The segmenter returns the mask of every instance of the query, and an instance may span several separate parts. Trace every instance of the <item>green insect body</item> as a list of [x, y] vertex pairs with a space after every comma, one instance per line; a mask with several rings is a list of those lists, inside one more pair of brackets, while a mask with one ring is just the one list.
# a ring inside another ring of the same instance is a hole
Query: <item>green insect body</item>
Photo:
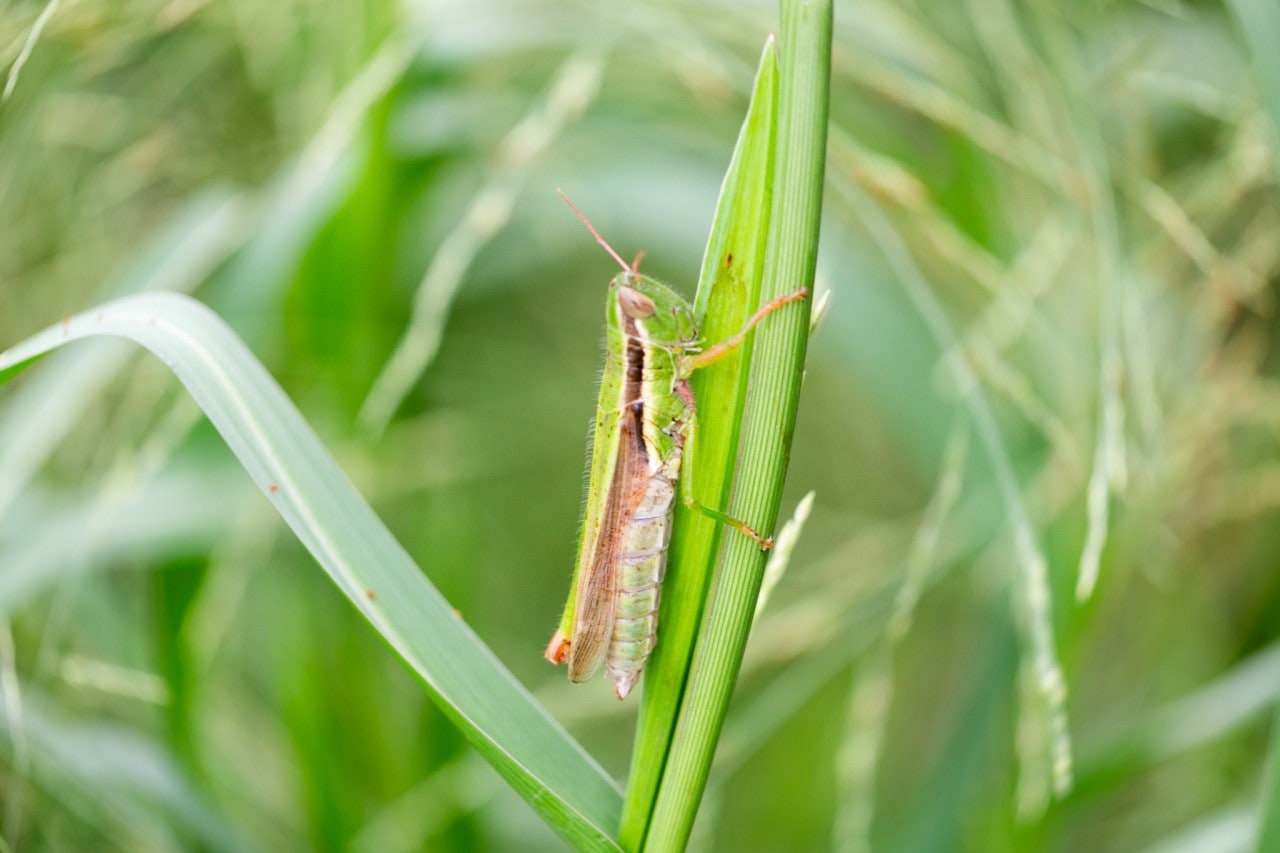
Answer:
[[620, 698], [625, 698], [638, 679], [655, 644], [660, 587], [665, 570], [676, 490], [694, 407], [686, 376], [681, 372], [681, 351], [697, 342], [690, 306], [667, 286], [648, 277], [625, 271], [611, 281], [606, 339], [607, 357], [598, 402], [589, 494], [602, 497], [587, 501], [573, 590], [548, 657], [558, 663], [567, 658], [570, 680], [585, 682], [604, 664]]
[[610, 282], [606, 326], [606, 358], [598, 399], [588, 494], [574, 578], [562, 620], [545, 653], [554, 664], [567, 661], [570, 680], [585, 682], [605, 666], [619, 699], [625, 698], [639, 679], [656, 641], [660, 590], [666, 566], [677, 483], [683, 502], [753, 537], [766, 549], [773, 544], [742, 522], [698, 504], [680, 473], [695, 426], [696, 409], [688, 378], [695, 369], [718, 360], [741, 344], [748, 331], [773, 310], [808, 295], [803, 289], [762, 306], [737, 336], [701, 351], [692, 306], [671, 288], [627, 265], [574, 207], [594, 236], [625, 269]]

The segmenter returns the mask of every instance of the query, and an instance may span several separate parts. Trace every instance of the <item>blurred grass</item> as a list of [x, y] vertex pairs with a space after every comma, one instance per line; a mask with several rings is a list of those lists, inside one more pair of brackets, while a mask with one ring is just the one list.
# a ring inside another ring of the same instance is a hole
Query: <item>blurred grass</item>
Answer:
[[[918, 849], [1023, 850], [1244, 849], [1257, 833], [1276, 703], [1270, 651], [1280, 629], [1275, 288], [1280, 261], [1274, 85], [1280, 35], [1247, 15], [1263, 3], [1062, 5], [867, 1], [836, 8], [833, 136], [850, 142], [832, 162], [818, 279], [835, 297], [812, 347], [789, 479], [792, 499], [815, 488], [818, 498], [790, 568], [756, 626], [695, 839], [713, 849]], [[118, 291], [192, 286], [264, 359], [392, 530], [494, 650], [618, 776], [626, 768], [632, 713], [599, 685], [575, 689], [539, 658], [570, 571], [608, 268], [553, 193], [561, 185], [625, 254], [647, 248], [647, 272], [691, 289], [763, 34], [778, 24], [771, 4], [634, 4], [625, 17], [574, 2], [225, 4], [133, 0], [56, 6], [0, 110], [0, 347]], [[13, 641], [1, 643], [4, 839], [25, 848], [558, 849], [554, 836], [475, 756], [288, 535], [161, 368], [107, 351], [61, 368], [51, 359], [0, 397], [4, 445], [31, 449], [0, 467], [0, 601]], [[378, 441], [357, 434], [355, 417], [411, 316], [415, 287], [493, 173], [511, 134], [573, 51], [608, 44], [597, 99], [526, 167], [507, 221], [477, 251], [443, 319], [438, 351]], [[1020, 686], [1025, 627], [1010, 598], [1017, 571], [1007, 513], [977, 446], [944, 463], [967, 397], [946, 366], [960, 357], [981, 384], [1046, 571], [1053, 642], [1064, 668], [1077, 783], [1067, 797], [1028, 809], [1029, 756], [1046, 724]], [[859, 211], [874, 202], [957, 337], [942, 349]], [[1101, 517], [1087, 497], [1106, 429], [1115, 430], [1095, 592], [1075, 602], [1081, 559]], [[46, 3], [0, 8], [0, 56], [12, 67]], [[890, 635], [905, 587], [919, 591], [907, 632]], [[960, 480], [946, 513], [929, 512], [946, 477]], [[108, 782], [103, 767], [134, 771], [139, 784]], [[1116, 425], [1103, 428], [1106, 393], [1118, 402]], [[920, 530], [937, 538], [921, 560]]]

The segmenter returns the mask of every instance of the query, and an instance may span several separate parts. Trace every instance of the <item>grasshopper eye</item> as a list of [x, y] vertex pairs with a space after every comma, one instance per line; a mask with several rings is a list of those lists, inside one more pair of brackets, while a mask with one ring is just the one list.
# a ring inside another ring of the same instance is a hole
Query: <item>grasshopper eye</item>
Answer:
[[624, 285], [619, 288], [618, 300], [624, 314], [633, 319], [646, 319], [652, 316], [656, 310], [656, 306], [653, 300], [633, 288]]

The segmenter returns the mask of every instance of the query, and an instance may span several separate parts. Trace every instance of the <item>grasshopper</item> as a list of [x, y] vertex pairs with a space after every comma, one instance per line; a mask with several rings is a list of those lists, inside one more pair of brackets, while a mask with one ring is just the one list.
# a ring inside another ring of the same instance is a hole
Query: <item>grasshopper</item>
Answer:
[[699, 503], [692, 494], [691, 478], [679, 478], [685, 457], [692, 455], [697, 410], [688, 379], [693, 371], [719, 360], [741, 345], [750, 331], [769, 314], [808, 295], [805, 288], [765, 303], [736, 335], [705, 349], [700, 348], [692, 306], [669, 286], [639, 272], [640, 255], [629, 266], [567, 197], [560, 194], [594, 237], [624, 270], [610, 281], [607, 304], [606, 354], [597, 407], [588, 493], [575, 571], [563, 617], [544, 655], [555, 664], [567, 661], [570, 681], [586, 682], [604, 665], [620, 700], [625, 698], [638, 681], [656, 642], [660, 589], [665, 572], [677, 483], [685, 505], [736, 529], [769, 550], [773, 543], [743, 522]]

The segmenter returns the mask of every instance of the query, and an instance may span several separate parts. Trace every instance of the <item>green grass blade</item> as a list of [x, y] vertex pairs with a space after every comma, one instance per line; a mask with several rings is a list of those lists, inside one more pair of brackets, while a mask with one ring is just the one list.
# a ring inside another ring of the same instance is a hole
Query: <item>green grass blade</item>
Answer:
[[[761, 302], [812, 284], [815, 270], [825, 162], [832, 17], [831, 3], [790, 1], [782, 3], [778, 129], [772, 212]], [[682, 848], [689, 837], [744, 651], [763, 574], [765, 555], [745, 536], [725, 536], [720, 551], [720, 566], [710, 591], [705, 626], [698, 643], [674, 739], [645, 842], [645, 849], [664, 851]], [[772, 530], [776, 524], [797, 406], [809, 331], [808, 310], [783, 311], [757, 329], [738, 456], [743, 462], [727, 512], [763, 530]]]
[[351, 601], [428, 686], [441, 708], [506, 780], [566, 839], [585, 849], [615, 849], [611, 831], [617, 824], [621, 798], [613, 782], [523, 688], [432, 586], [346, 478], [286, 396], [239, 339], [213, 313], [189, 298], [168, 294], [150, 294], [122, 299], [65, 320], [0, 355], [0, 382], [6, 381], [37, 359], [65, 343], [86, 337], [111, 336], [131, 339], [159, 356], [177, 375], [277, 510]]
[[374, 384], [358, 416], [359, 427], [373, 436], [382, 433], [411, 389], [437, 355], [450, 307], [468, 272], [483, 248], [505, 227], [530, 167], [567, 126], [577, 120], [597, 95], [605, 64], [599, 49], [590, 45], [568, 56], [554, 74], [545, 95], [515, 124], [500, 146], [494, 169], [435, 255], [418, 286], [409, 323]]
[[[0, 749], [14, 765], [30, 764], [24, 770], [39, 788], [49, 792], [67, 811], [116, 840], [126, 849], [180, 849], [195, 845], [211, 851], [244, 851], [252, 848], [248, 840], [222, 822], [206, 796], [162, 744], [144, 737], [117, 722], [102, 720], [87, 723], [66, 719], [64, 708], [30, 684], [22, 684], [20, 705], [0, 701], [0, 723], [10, 735]], [[18, 794], [12, 783], [6, 790], [6, 810], [13, 804]], [[14, 826], [12, 813], [5, 825]]]
[[[109, 570], [131, 561], [156, 560], [213, 541], [235, 525], [235, 514], [242, 506], [246, 490], [242, 478], [230, 476], [231, 469], [170, 465], [159, 476], [144, 478], [143, 484], [105, 484], [100, 491], [49, 491], [37, 485], [22, 494], [23, 500], [6, 512], [10, 532], [0, 539], [0, 620], [17, 618], [20, 610], [60, 586], [84, 581], [87, 574]], [[91, 552], [92, 559], [76, 559]]]
[[1242, 37], [1252, 56], [1259, 79], [1262, 104], [1269, 114], [1274, 133], [1274, 141], [1280, 145], [1280, 7], [1272, 0], [1230, 0], [1227, 4], [1237, 19]]
[[1256, 849], [1260, 851], [1280, 849], [1280, 709], [1275, 715], [1268, 762], [1265, 772], [1261, 818]]
[[[764, 48], [748, 111], [722, 188], [699, 282], [695, 310], [704, 320], [700, 333], [705, 341], [723, 340], [739, 330], [759, 303], [770, 215], [777, 103], [776, 49], [771, 38]], [[647, 669], [620, 838], [625, 849], [638, 849], [643, 839], [672, 737], [723, 524], [679, 506], [662, 604], [661, 639]], [[724, 507], [729, 493], [748, 374], [750, 350], [745, 346], [736, 353], [694, 374], [691, 380], [699, 409], [696, 458], [687, 476], [694, 477], [695, 493], [707, 506]]]

